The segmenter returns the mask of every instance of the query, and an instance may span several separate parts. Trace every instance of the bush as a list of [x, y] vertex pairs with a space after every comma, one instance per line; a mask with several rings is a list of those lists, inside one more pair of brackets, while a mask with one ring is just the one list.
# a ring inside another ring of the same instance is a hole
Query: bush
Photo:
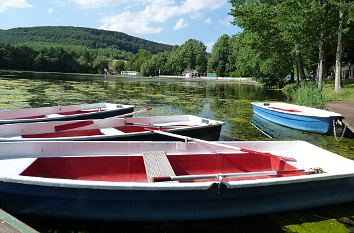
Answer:
[[325, 100], [323, 97], [322, 93], [317, 87], [315, 83], [303, 83], [299, 85], [295, 84], [289, 84], [285, 86], [282, 90], [283, 93], [295, 104], [311, 107], [320, 108], [324, 108], [325, 106]]
[[322, 95], [322, 92], [318, 89], [316, 85], [312, 83], [306, 83], [308, 84], [304, 84], [299, 88], [297, 89], [295, 94], [294, 97], [294, 103], [300, 105], [309, 106], [307, 107], [324, 108], [325, 106], [325, 101]]
[[296, 83], [290, 83], [292, 84], [288, 84], [282, 88], [282, 92], [290, 99], [294, 99], [294, 96], [296, 92], [299, 87], [300, 86]]

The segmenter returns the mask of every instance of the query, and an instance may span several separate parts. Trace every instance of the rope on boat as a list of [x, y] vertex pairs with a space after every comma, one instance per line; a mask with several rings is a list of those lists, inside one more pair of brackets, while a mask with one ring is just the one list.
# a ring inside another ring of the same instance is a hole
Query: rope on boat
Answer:
[[336, 123], [338, 120], [339, 119], [335, 120], [333, 118], [333, 130], [336, 141], [341, 141], [343, 138], [345, 134], [347, 127], [346, 123], [345, 125], [344, 123], [344, 129], [343, 127], [342, 133], [339, 139], [338, 138], [336, 128]]
[[221, 175], [217, 175], [217, 177], [219, 181], [217, 188], [217, 194], [220, 194], [221, 187], [223, 180], [224, 177]]
[[251, 121], [251, 125], [253, 126], [262, 133], [269, 138], [274, 138], [262, 130], [253, 123]]

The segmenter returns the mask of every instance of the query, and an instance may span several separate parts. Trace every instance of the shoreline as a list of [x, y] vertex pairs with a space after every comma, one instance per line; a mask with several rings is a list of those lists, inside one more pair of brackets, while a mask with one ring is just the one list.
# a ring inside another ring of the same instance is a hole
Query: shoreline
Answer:
[[227, 81], [235, 82], [253, 84], [257, 84], [258, 82], [254, 80], [250, 77], [206, 77], [188, 78], [183, 76], [167, 75], [160, 75], [154, 77], [163, 78], [172, 78], [188, 80], [199, 81], [224, 81], [229, 82]]
[[45, 74], [67, 75], [93, 76], [97, 77], [108, 78], [162, 78], [160, 79], [167, 78], [180, 79], [184, 80], [197, 81], [214, 81], [231, 82], [235, 82], [245, 84], [251, 84], [256, 85], [259, 83], [250, 77], [208, 77], [188, 78], [183, 76], [171, 75], [162, 75], [149, 77], [141, 76], [134, 76], [117, 74], [106, 76], [103, 74], [80, 73], [74, 73], [58, 72], [40, 71], [22, 70], [18, 70], [0, 69], [0, 72], [21, 73]]

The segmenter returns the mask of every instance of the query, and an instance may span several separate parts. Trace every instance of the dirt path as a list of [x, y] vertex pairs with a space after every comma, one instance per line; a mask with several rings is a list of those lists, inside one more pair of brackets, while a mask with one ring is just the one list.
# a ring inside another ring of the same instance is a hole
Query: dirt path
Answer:
[[336, 112], [342, 114], [345, 119], [343, 121], [352, 132], [354, 132], [354, 100], [348, 100], [344, 101], [333, 101], [326, 103], [326, 107], [331, 111]]

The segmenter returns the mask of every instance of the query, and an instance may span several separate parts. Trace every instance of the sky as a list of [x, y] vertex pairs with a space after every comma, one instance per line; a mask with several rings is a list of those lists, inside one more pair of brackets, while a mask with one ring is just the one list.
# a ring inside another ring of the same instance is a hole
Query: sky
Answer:
[[227, 0], [46, 0], [0, 0], [0, 29], [6, 29], [19, 27], [42, 26], [73, 26], [95, 28], [123, 32], [127, 34], [153, 41], [174, 45], [180, 45], [189, 39], [196, 39], [201, 41], [207, 46], [209, 51], [220, 36], [224, 34], [233, 35], [240, 32], [240, 28], [231, 24], [232, 17], [228, 15], [232, 6]]

